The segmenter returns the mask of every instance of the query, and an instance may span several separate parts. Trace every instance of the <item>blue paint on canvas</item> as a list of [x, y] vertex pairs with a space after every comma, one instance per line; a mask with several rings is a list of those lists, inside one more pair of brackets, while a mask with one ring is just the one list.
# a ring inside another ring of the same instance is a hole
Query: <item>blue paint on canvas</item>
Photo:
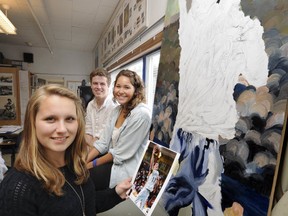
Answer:
[[223, 207], [229, 207], [231, 206], [233, 202], [237, 202], [241, 204], [244, 209], [244, 216], [263, 216], [267, 214], [268, 207], [269, 203], [269, 198], [260, 194], [256, 191], [250, 187], [248, 187], [240, 183], [240, 182], [222, 174], [221, 189], [222, 193]]

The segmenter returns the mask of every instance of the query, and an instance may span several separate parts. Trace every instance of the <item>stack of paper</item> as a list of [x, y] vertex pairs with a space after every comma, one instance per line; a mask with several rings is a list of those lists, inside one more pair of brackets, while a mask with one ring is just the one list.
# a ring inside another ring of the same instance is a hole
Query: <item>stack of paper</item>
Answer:
[[3, 125], [5, 126], [1, 126], [0, 129], [0, 133], [12, 133], [20, 129], [22, 129], [22, 126], [14, 125]]

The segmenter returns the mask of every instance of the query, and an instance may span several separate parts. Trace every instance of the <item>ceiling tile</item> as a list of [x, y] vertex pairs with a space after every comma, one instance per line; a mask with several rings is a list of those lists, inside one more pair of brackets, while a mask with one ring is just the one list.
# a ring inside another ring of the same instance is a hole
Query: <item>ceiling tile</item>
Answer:
[[[101, 0], [73, 0], [73, 11], [82, 12], [87, 14], [90, 13], [95, 14], [99, 11], [100, 1]], [[86, 6], [89, 5], [89, 7]]]
[[75, 12], [73, 13], [72, 22], [72, 26], [75, 27], [84, 27], [89, 28], [91, 27], [93, 23], [94, 15], [92, 14], [88, 14], [80, 12]]
[[9, 5], [8, 17], [17, 28], [17, 35], [10, 35], [0, 34], [0, 43], [20, 45], [25, 45], [25, 42], [30, 42], [33, 46], [47, 48], [49, 43], [52, 49], [64, 49], [92, 51], [97, 43], [102, 32], [118, 4], [119, 0], [0, 0], [0, 8], [3, 3]]

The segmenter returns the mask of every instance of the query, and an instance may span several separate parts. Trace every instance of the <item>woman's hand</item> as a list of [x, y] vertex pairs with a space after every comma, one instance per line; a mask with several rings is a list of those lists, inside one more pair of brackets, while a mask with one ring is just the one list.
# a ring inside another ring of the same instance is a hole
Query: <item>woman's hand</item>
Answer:
[[92, 160], [96, 158], [100, 153], [95, 147], [92, 147], [89, 152], [87, 158], [87, 162], [86, 160], [87, 163], [92, 162]]
[[93, 167], [93, 162], [90, 162], [86, 163], [87, 170], [88, 169], [94, 168]]
[[117, 185], [115, 188], [117, 194], [123, 199], [127, 199], [128, 197], [127, 193], [132, 186], [131, 180], [133, 179], [131, 178], [129, 178], [124, 180], [118, 184]]

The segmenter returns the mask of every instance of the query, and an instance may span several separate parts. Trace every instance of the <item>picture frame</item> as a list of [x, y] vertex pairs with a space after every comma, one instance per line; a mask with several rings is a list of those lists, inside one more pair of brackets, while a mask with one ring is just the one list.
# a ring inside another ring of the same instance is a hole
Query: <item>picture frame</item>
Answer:
[[77, 94], [78, 86], [81, 86], [82, 82], [80, 81], [66, 81], [66, 87], [71, 90], [76, 94]]
[[18, 68], [8, 67], [0, 67], [0, 126], [5, 125], [21, 125], [21, 120], [20, 99], [19, 78], [19, 70]]

